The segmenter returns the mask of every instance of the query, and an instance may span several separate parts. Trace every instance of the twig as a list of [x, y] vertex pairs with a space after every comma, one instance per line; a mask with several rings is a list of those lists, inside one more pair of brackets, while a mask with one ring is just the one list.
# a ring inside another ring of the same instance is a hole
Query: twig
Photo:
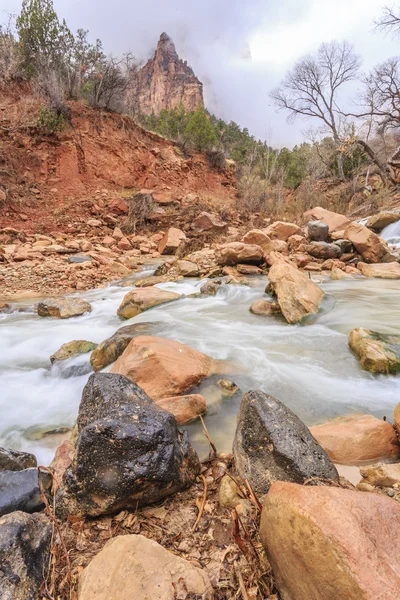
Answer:
[[245, 557], [247, 558], [248, 554], [248, 550], [242, 539], [240, 535], [240, 530], [239, 526], [238, 515], [235, 509], [233, 509], [231, 513], [232, 518], [233, 526], [232, 534], [238, 546]]
[[200, 475], [203, 481], [204, 490], [203, 493], [202, 503], [201, 503], [199, 511], [198, 516], [194, 525], [192, 528], [192, 532], [196, 532], [195, 531], [201, 518], [203, 513], [207, 495], [207, 483], [206, 479], [202, 473], [201, 475]]
[[242, 597], [243, 600], [248, 600], [248, 595], [245, 586], [243, 578], [241, 573], [240, 570], [236, 564], [235, 565], [235, 572], [239, 585], [240, 590]]
[[214, 454], [210, 455], [209, 460], [212, 460], [217, 457], [217, 451], [216, 447], [212, 441], [204, 421], [203, 417], [200, 415], [200, 419], [202, 424], [204, 433], [211, 446], [213, 453]]
[[246, 485], [250, 494], [250, 496], [256, 506], [261, 513], [262, 510], [262, 505], [258, 499], [252, 487], [247, 479], [246, 480]]

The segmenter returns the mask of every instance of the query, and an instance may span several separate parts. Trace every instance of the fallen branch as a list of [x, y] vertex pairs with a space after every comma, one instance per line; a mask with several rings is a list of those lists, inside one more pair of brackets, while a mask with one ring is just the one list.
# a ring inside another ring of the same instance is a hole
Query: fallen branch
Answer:
[[212, 441], [204, 421], [203, 417], [200, 414], [200, 419], [202, 424], [204, 433], [208, 441], [209, 442], [213, 452], [213, 454], [209, 456], [209, 460], [214, 460], [217, 456], [217, 451], [216, 447]]
[[203, 481], [203, 484], [204, 488], [202, 501], [199, 510], [198, 516], [194, 525], [192, 528], [192, 532], [195, 532], [203, 513], [207, 495], [207, 483], [206, 479], [202, 473], [201, 475], [200, 475]]
[[246, 485], [248, 489], [250, 496], [251, 499], [260, 512], [262, 511], [262, 505], [258, 499], [255, 493], [248, 480], [246, 478]]

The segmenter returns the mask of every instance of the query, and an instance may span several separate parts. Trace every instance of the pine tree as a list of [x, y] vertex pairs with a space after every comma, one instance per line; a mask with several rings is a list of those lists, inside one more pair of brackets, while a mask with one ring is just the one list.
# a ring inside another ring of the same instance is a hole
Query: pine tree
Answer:
[[216, 143], [217, 138], [214, 127], [213, 127], [203, 106], [199, 105], [196, 110], [191, 116], [185, 130], [185, 137], [188, 143], [196, 149], [202, 151]]

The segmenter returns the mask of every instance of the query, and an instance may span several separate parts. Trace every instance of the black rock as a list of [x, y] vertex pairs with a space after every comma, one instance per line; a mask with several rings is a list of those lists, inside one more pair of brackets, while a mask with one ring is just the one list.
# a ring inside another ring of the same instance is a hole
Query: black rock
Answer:
[[[30, 468], [19, 471], [6, 471], [0, 472], [0, 516], [16, 511], [21, 511], [29, 513], [37, 512], [44, 509], [44, 503], [39, 487], [38, 470], [34, 468]], [[49, 488], [51, 484], [51, 476], [47, 473], [42, 476], [45, 490]]]
[[337, 471], [324, 450], [315, 439], [302, 421], [285, 405], [273, 397], [262, 392], [249, 391], [243, 398], [240, 409], [233, 447], [236, 467], [241, 477], [248, 480], [256, 492], [260, 494], [265, 494], [273, 482], [278, 480], [301, 483], [312, 477], [338, 481], [339, 477]]
[[92, 375], [84, 389], [78, 417], [78, 435], [74, 460], [64, 475], [62, 489], [57, 498], [60, 515], [96, 516], [155, 502], [192, 484], [199, 472], [200, 464], [196, 453], [188, 442], [187, 433], [179, 430], [174, 416], [157, 406], [140, 387], [121, 375], [105, 373], [97, 373]]
[[6, 449], [0, 447], [0, 471], [19, 471], [24, 469], [28, 469], [37, 466], [37, 462], [36, 458], [33, 454], [15, 451], [14, 450]]
[[36, 514], [30, 515], [23, 512], [14, 512], [0, 518], [0, 600], [36, 600], [39, 590], [48, 566], [52, 529], [49, 519], [43, 514]]
[[316, 258], [327, 259], [332, 259], [339, 258], [342, 254], [341, 247], [333, 243], [321, 242], [314, 241], [306, 247], [307, 252], [312, 256]]
[[90, 363], [84, 363], [84, 364], [67, 367], [62, 366], [59, 375], [61, 379], [66, 379], [83, 376], [93, 372], [93, 369]]
[[311, 241], [323, 242], [327, 242], [329, 237], [329, 226], [321, 221], [310, 221], [307, 225], [308, 232], [308, 236]]

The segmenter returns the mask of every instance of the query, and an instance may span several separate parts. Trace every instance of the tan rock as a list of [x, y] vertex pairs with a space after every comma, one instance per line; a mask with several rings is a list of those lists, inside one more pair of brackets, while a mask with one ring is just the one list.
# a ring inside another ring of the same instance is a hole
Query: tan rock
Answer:
[[159, 244], [158, 251], [162, 254], [174, 254], [177, 250], [182, 241], [186, 239], [185, 233], [179, 229], [175, 228], [170, 228], [165, 234], [163, 238]]
[[281, 597], [288, 600], [397, 600], [400, 587], [400, 539], [398, 532], [400, 525], [400, 505], [387, 497], [375, 494], [365, 494], [350, 490], [324, 486], [316, 487], [283, 482], [275, 482], [267, 495], [263, 507], [260, 530], [260, 536], [267, 553]]
[[113, 232], [112, 236], [114, 239], [115, 240], [120, 240], [124, 238], [124, 235], [122, 231], [119, 227], [115, 227]]
[[196, 219], [192, 222], [192, 228], [196, 231], [202, 232], [207, 231], [225, 231], [229, 225], [221, 219], [219, 215], [213, 214], [206, 212], [201, 212]]
[[211, 584], [205, 572], [187, 561], [170, 552], [152, 540], [140, 535], [121, 535], [110, 540], [82, 572], [79, 579], [78, 600], [175, 600], [182, 596], [180, 591], [183, 587], [186, 597], [201, 598], [207, 600], [212, 600], [213, 596]]
[[146, 288], [136, 289], [128, 293], [124, 298], [117, 312], [118, 316], [124, 319], [130, 319], [145, 311], [162, 304], [176, 300], [182, 297], [180, 294], [160, 289], [156, 287], [148, 287]]
[[87, 221], [87, 225], [94, 228], [101, 227], [102, 223], [100, 220], [96, 219], [90, 219]]
[[350, 240], [358, 252], [363, 256], [364, 260], [374, 263], [380, 262], [381, 260], [388, 252], [387, 248], [378, 236], [366, 227], [358, 223], [352, 222], [346, 228], [344, 234], [344, 238]]
[[54, 474], [55, 483], [58, 490], [61, 486], [61, 482], [64, 474], [67, 468], [71, 465], [74, 455], [75, 448], [73, 443], [69, 440], [65, 440], [57, 449], [54, 457], [49, 467]]
[[84, 353], [92, 352], [97, 346], [97, 344], [83, 340], [76, 340], [63, 344], [54, 354], [50, 356], [51, 363], [58, 361], [66, 360]]
[[117, 245], [119, 249], [124, 250], [128, 250], [132, 249], [132, 246], [128, 239], [126, 237], [122, 237], [118, 242], [118, 244]]
[[262, 269], [254, 265], [238, 264], [236, 268], [237, 268], [238, 273], [242, 274], [243, 275], [260, 275], [263, 273]]
[[222, 265], [231, 266], [239, 264], [253, 264], [258, 265], [262, 263], [264, 258], [264, 252], [260, 246], [252, 244], [246, 244], [239, 242], [233, 242], [220, 246], [215, 253], [215, 257], [218, 264]]
[[253, 303], [250, 307], [250, 312], [256, 315], [265, 316], [269, 316], [278, 314], [282, 314], [279, 304], [266, 300], [262, 299]]
[[308, 240], [303, 235], [297, 234], [293, 234], [295, 235], [290, 236], [287, 241], [288, 247], [290, 251], [296, 251], [300, 246], [304, 245], [308, 245]]
[[199, 270], [199, 266], [197, 264], [190, 261], [184, 260], [179, 260], [176, 262], [176, 266], [180, 274], [181, 275], [185, 277], [198, 277], [200, 272]]
[[[329, 233], [331, 234], [334, 232], [343, 232], [349, 223], [350, 225], [350, 220], [343, 215], [324, 209], [320, 207], [315, 207], [305, 213], [304, 212], [304, 217], [307, 222], [310, 221], [317, 220], [321, 221], [329, 226]], [[339, 239], [344, 236], [342, 234], [338, 237], [334, 237], [333, 239]]]
[[205, 414], [207, 411], [206, 399], [200, 394], [192, 394], [190, 395], [169, 397], [157, 401], [157, 404], [165, 410], [172, 413], [175, 417], [178, 425], [181, 425], [191, 421], [201, 415]]
[[381, 463], [362, 468], [360, 470], [364, 483], [379, 487], [391, 487], [396, 484], [400, 484], [400, 464], [391, 464]]
[[400, 220], [400, 213], [391, 211], [383, 211], [379, 213], [370, 217], [367, 222], [367, 226], [372, 228], [378, 230], [378, 231], [383, 229], [389, 225]]
[[267, 264], [271, 266], [276, 263], [283, 262], [288, 264], [293, 265], [293, 264], [289, 257], [279, 252], [275, 251], [272, 251], [267, 254], [266, 259]]
[[381, 278], [388, 279], [400, 279], [400, 264], [396, 262], [392, 262], [388, 263], [370, 264], [363, 263], [359, 263], [358, 267], [363, 275], [369, 277]]
[[394, 425], [396, 429], [399, 436], [400, 436], [400, 403], [398, 403], [395, 408], [394, 411]]
[[371, 415], [352, 415], [333, 420], [310, 428], [311, 433], [325, 450], [332, 461], [339, 464], [350, 465], [360, 464], [364, 461], [375, 461], [383, 459], [395, 459], [400, 456], [400, 448], [395, 431], [391, 424], [386, 421], [381, 420]]
[[276, 295], [283, 314], [288, 322], [293, 324], [301, 321], [304, 317], [318, 312], [323, 295], [322, 290], [310, 279], [303, 273], [298, 270], [294, 265], [290, 265], [284, 262], [278, 262], [273, 265], [270, 270], [268, 275], [271, 286]]
[[240, 495], [240, 491], [238, 486], [234, 480], [229, 475], [225, 475], [221, 480], [219, 488], [219, 501], [220, 505], [224, 508], [234, 508], [244, 500]]
[[330, 278], [333, 280], [340, 280], [350, 278], [351, 276], [340, 268], [334, 267], [332, 270], [330, 274]]
[[296, 235], [301, 235], [302, 233], [300, 227], [293, 223], [286, 222], [280, 221], [276, 221], [267, 227], [265, 233], [272, 239], [278, 239], [286, 242], [291, 236]]
[[51, 298], [39, 302], [38, 307], [38, 315], [42, 317], [54, 317], [64, 319], [79, 316], [87, 312], [91, 312], [92, 309], [90, 304], [84, 300], [79, 298], [67, 298], [61, 299]]
[[349, 339], [349, 346], [354, 353], [359, 359], [363, 368], [373, 373], [386, 374], [397, 374], [400, 370], [400, 354], [399, 350], [400, 340], [400, 336], [382, 334], [368, 330], [364, 328], [356, 328], [350, 332]]
[[157, 400], [182, 394], [196, 385], [214, 372], [214, 362], [210, 357], [176, 341], [158, 337], [140, 336], [133, 340], [113, 366], [111, 372], [123, 375], [135, 382], [153, 399]]
[[263, 230], [255, 229], [248, 232], [243, 238], [243, 243], [251, 245], [256, 245], [262, 248], [265, 254], [271, 250], [271, 238]]

